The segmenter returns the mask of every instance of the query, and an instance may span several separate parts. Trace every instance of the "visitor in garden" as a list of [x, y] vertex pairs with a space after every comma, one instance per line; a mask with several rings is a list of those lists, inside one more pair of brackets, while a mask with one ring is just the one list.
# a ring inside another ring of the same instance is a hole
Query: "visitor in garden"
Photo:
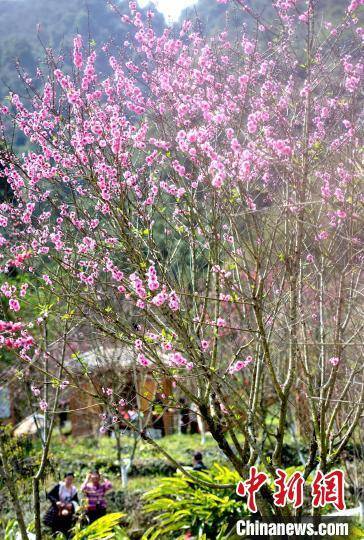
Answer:
[[90, 523], [105, 515], [107, 505], [104, 494], [112, 488], [111, 482], [100, 475], [99, 471], [96, 470], [89, 473], [88, 474], [86, 479], [82, 485], [81, 490], [85, 495], [87, 499], [86, 517]]
[[70, 536], [70, 531], [73, 525], [74, 519], [74, 515], [79, 503], [77, 489], [74, 484], [74, 476], [73, 472], [69, 472], [64, 475], [64, 480], [58, 483], [47, 493], [47, 497], [51, 502], [51, 506], [46, 513], [44, 517], [44, 524], [52, 529], [52, 535], [56, 535], [58, 532], [63, 533], [68, 539]]
[[203, 456], [201, 452], [197, 451], [194, 453], [193, 462], [193, 470], [198, 471], [208, 470], [205, 464], [203, 462]]

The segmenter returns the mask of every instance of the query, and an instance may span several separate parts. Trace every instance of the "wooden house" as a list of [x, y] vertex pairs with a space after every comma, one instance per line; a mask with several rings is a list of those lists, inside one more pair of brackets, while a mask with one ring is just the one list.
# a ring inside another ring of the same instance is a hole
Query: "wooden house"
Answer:
[[157, 376], [150, 370], [137, 364], [135, 352], [131, 348], [114, 346], [96, 346], [91, 350], [82, 354], [73, 361], [73, 372], [83, 382], [77, 383], [78, 388], [70, 389], [68, 393], [68, 401], [66, 409], [69, 411], [67, 420], [70, 421], [72, 435], [77, 436], [98, 435], [101, 422], [100, 416], [102, 409], [95, 394], [102, 392], [102, 388], [112, 387], [115, 394], [115, 402], [119, 402], [122, 398], [126, 403], [125, 409], [138, 410], [143, 413], [139, 421], [144, 429], [153, 428], [157, 414], [153, 411], [154, 403], [159, 402], [161, 412], [158, 420], [160, 428], [163, 422], [163, 430], [165, 434], [170, 434], [178, 430], [179, 412], [167, 405], [168, 396], [172, 395], [172, 381], [166, 377]]

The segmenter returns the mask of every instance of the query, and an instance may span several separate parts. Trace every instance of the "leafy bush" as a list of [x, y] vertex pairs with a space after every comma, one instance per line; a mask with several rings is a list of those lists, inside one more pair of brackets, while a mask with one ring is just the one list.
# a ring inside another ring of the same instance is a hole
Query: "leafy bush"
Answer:
[[4, 536], [4, 540], [16, 540], [17, 534], [18, 536], [19, 529], [17, 521], [12, 519], [13, 520], [10, 520], [5, 523], [1, 523], [3, 531]]
[[107, 494], [108, 512], [123, 511], [127, 516], [128, 532], [131, 538], [140, 540], [144, 532], [150, 525], [150, 516], [145, 512], [142, 499], [142, 495], [148, 490], [154, 488], [160, 481], [160, 477], [139, 477], [129, 480], [127, 488], [116, 489]]
[[[121, 513], [112, 513], [104, 516], [95, 521], [88, 526], [76, 532], [72, 538], [75, 540], [109, 540], [117, 538], [121, 539], [122, 537], [118, 525], [125, 516], [125, 514]], [[124, 535], [124, 540], [128, 537]]]
[[164, 459], [155, 459], [139, 460], [139, 459], [134, 461], [133, 465], [129, 473], [130, 476], [148, 476], [150, 475], [155, 476], [155, 475], [172, 476], [176, 471], [176, 467], [172, 465]]
[[236, 472], [218, 464], [214, 464], [211, 470], [193, 473], [196, 478], [196, 482], [177, 473], [174, 477], [162, 479], [157, 487], [146, 493], [142, 498], [146, 501], [145, 512], [155, 514], [152, 520], [156, 523], [146, 531], [142, 540], [171, 539], [181, 539], [188, 530], [199, 538], [214, 539], [223, 539], [226, 532], [235, 525], [237, 520], [248, 514], [246, 506], [236, 495], [233, 489], [214, 489], [198, 485], [198, 479], [220, 484], [232, 483], [236, 484], [239, 479]]

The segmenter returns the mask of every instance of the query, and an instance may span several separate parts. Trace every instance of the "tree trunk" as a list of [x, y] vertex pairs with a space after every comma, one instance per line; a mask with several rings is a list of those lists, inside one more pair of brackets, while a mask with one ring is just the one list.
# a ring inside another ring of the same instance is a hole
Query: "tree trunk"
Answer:
[[41, 540], [42, 536], [41, 523], [40, 497], [39, 488], [39, 479], [34, 477], [33, 480], [33, 506], [35, 526], [35, 530], [36, 540]]

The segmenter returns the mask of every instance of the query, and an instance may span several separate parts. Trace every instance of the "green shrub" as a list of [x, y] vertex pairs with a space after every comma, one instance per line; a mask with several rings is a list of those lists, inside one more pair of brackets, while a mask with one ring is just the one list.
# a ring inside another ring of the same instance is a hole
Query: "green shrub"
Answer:
[[108, 511], [110, 512], [123, 511], [127, 516], [128, 532], [131, 538], [140, 540], [144, 531], [150, 526], [150, 517], [145, 511], [143, 505], [142, 496], [145, 492], [158, 484], [161, 477], [136, 477], [135, 479], [131, 479], [128, 484], [127, 489], [117, 489], [112, 491], [107, 495]]
[[[100, 518], [81, 530], [76, 530], [74, 535], [72, 536], [73, 540], [109, 540], [117, 538], [122, 538], [118, 525], [125, 516], [125, 514], [119, 513], [111, 513]], [[124, 535], [125, 540], [128, 537]]]
[[156, 475], [165, 476], [172, 476], [176, 471], [176, 467], [172, 465], [164, 459], [138, 459], [134, 461], [128, 476], [158, 476]]
[[196, 482], [179, 474], [172, 477], [162, 479], [157, 487], [143, 495], [145, 503], [145, 512], [154, 514], [153, 519], [155, 523], [143, 536], [143, 540], [170, 539], [180, 539], [188, 530], [199, 538], [214, 539], [223, 539], [226, 532], [235, 525], [236, 521], [248, 514], [246, 506], [237, 496], [233, 489], [214, 489], [199, 485], [197, 479], [202, 479], [206, 481], [221, 484], [236, 484], [239, 479], [237, 473], [220, 464], [214, 464], [211, 470], [193, 473], [196, 478]]

